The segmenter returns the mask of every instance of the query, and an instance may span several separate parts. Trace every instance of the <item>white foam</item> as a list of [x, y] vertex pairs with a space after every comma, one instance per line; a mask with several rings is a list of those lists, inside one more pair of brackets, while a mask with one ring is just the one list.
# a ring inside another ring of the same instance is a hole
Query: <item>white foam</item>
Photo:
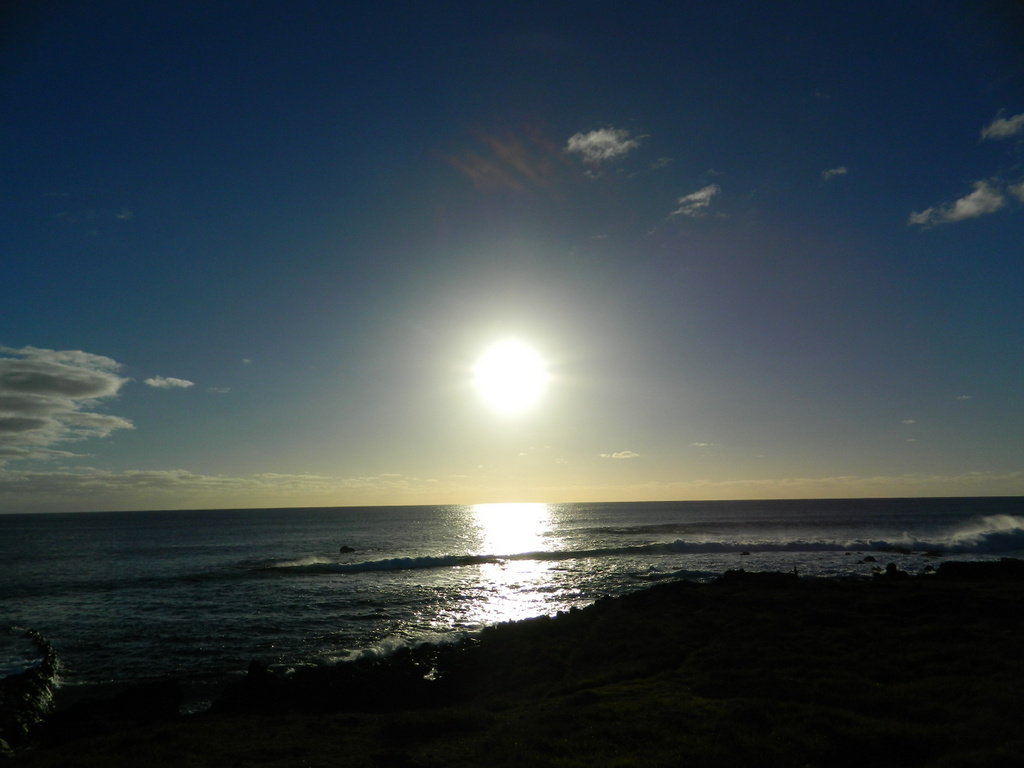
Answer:
[[475, 633], [466, 631], [459, 632], [433, 633], [421, 635], [415, 638], [409, 638], [397, 635], [391, 635], [367, 647], [349, 651], [341, 655], [326, 657], [325, 662], [330, 664], [370, 660], [384, 659], [405, 648], [418, 648], [422, 646], [434, 646], [450, 644], [461, 641]]
[[318, 555], [310, 555], [304, 557], [276, 562], [270, 565], [271, 568], [285, 568], [283, 569], [298, 568], [327, 564], [331, 564], [333, 561]]
[[851, 551], [883, 551], [901, 549], [961, 554], [993, 555], [1024, 552], [1024, 517], [1009, 515], [997, 515], [981, 518], [959, 528], [947, 535], [929, 539], [919, 539], [908, 534], [884, 539], [817, 540], [791, 539], [739, 540], [676, 540], [668, 543], [658, 542], [643, 545], [579, 550], [560, 550], [525, 552], [505, 555], [480, 554], [403, 557], [357, 562], [340, 562], [318, 555], [277, 562], [270, 567], [296, 573], [350, 574], [373, 572], [453, 568], [497, 564], [509, 561], [551, 561], [671, 553], [681, 554], [800, 553], [823, 553]]
[[1024, 517], [1004, 514], [984, 517], [962, 526], [953, 532], [946, 546], [948, 551], [962, 553], [998, 554], [1024, 551]]

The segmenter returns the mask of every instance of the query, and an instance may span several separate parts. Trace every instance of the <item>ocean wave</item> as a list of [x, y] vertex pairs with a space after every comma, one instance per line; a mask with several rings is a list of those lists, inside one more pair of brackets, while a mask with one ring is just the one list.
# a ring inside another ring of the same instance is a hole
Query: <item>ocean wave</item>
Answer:
[[907, 534], [890, 539], [858, 539], [842, 541], [819, 540], [711, 541], [692, 541], [676, 540], [668, 545], [671, 551], [683, 554], [709, 554], [795, 552], [881, 551], [904, 550], [964, 555], [997, 555], [1024, 551], [1024, 517], [1009, 515], [986, 516], [958, 528], [946, 535], [930, 539], [920, 539]]
[[378, 571], [395, 571], [421, 569], [433, 569], [498, 564], [509, 561], [538, 560], [566, 560], [649, 553], [668, 551], [668, 545], [662, 542], [646, 545], [601, 549], [539, 551], [502, 555], [458, 555], [407, 557], [348, 563], [333, 562], [317, 556], [276, 563], [270, 567], [293, 573], [358, 573]]
[[843, 551], [853, 548], [870, 549], [871, 545], [861, 544], [856, 546], [839, 542], [810, 541], [796, 540], [792, 541], [732, 542], [710, 541], [692, 541], [676, 540], [668, 545], [671, 551], [680, 554], [737, 554], [745, 552], [749, 553]]
[[482, 556], [472, 555], [438, 556], [407, 557], [349, 563], [335, 562], [316, 557], [275, 564], [272, 568], [294, 573], [359, 573], [377, 571], [393, 571], [446, 568], [479, 565], [500, 562], [501, 558], [486, 555]]
[[286, 560], [277, 561], [268, 566], [260, 565], [257, 567], [273, 569], [292, 569], [331, 564], [335, 562], [323, 556], [317, 555], [310, 555], [308, 556]]
[[0, 628], [0, 678], [16, 675], [42, 666], [46, 659], [46, 654], [39, 641], [31, 632], [20, 627], [12, 627]]
[[684, 533], [696, 527], [690, 523], [672, 522], [674, 523], [664, 523], [622, 526], [601, 526], [583, 530], [588, 534], [633, 536], [638, 535], [671, 534]]
[[1024, 551], [1024, 517], [1012, 515], [1003, 514], [984, 517], [960, 527], [952, 533], [946, 545], [946, 551], [961, 554], [977, 553], [982, 554], [1000, 554]]
[[942, 536], [931, 539], [919, 539], [908, 534], [888, 539], [820, 540], [683, 540], [617, 547], [570, 550], [537, 551], [503, 555], [449, 555], [393, 558], [356, 562], [337, 562], [322, 556], [311, 556], [274, 563], [270, 568], [289, 573], [351, 574], [379, 571], [400, 571], [422, 569], [439, 569], [498, 564], [510, 561], [553, 561], [595, 558], [674, 554], [810, 553], [902, 550], [951, 554], [997, 555], [1024, 551], [1024, 517], [999, 515], [982, 518]]
[[667, 572], [654, 571], [638, 575], [638, 578], [648, 581], [656, 581], [668, 579], [676, 580], [699, 581], [708, 581], [723, 575], [717, 571], [699, 570], [681, 569]]
[[391, 635], [365, 647], [346, 651], [341, 654], [329, 654], [320, 659], [321, 663], [331, 665], [341, 663], [386, 659], [399, 651], [409, 649], [413, 650], [427, 646], [441, 646], [450, 645], [479, 634], [482, 626], [474, 630], [464, 630], [445, 632], [432, 632], [410, 637]]
[[18, 750], [30, 745], [33, 728], [54, 710], [54, 695], [60, 663], [54, 648], [45, 637], [35, 630], [11, 626], [0, 634], [3, 644], [0, 648], [0, 660], [3, 664], [4, 675], [0, 677], [0, 726], [5, 746]]

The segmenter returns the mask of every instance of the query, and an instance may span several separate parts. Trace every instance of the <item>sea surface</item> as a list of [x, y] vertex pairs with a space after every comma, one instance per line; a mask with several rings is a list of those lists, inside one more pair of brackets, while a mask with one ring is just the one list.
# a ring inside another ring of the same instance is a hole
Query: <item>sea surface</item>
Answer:
[[864, 577], [892, 562], [912, 574], [925, 573], [946, 560], [982, 560], [1024, 556], [1024, 497], [992, 498], [489, 505], [0, 515], [0, 678], [36, 664], [34, 647], [21, 630], [35, 629], [52, 643], [60, 660], [60, 684], [65, 696], [162, 676], [176, 676], [186, 684], [190, 709], [200, 709], [226, 679], [243, 674], [253, 658], [282, 671], [386, 652], [405, 643], [443, 642], [465, 636], [489, 624], [555, 613], [642, 588], [662, 579], [709, 580], [731, 569], [795, 571], [805, 578]]

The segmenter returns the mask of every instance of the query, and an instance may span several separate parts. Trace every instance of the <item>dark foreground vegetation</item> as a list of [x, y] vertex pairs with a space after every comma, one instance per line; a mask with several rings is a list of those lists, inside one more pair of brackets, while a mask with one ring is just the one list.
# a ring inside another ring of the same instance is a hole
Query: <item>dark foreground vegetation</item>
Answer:
[[1024, 561], [985, 564], [946, 563], [933, 575], [909, 578], [894, 569], [870, 581], [801, 580], [792, 575], [733, 573], [711, 584], [667, 583], [563, 615], [497, 626], [465, 645], [410, 650], [379, 661], [304, 672], [283, 680], [256, 665], [205, 714], [176, 718], [173, 682], [127, 692], [119, 702], [90, 702], [56, 716], [39, 730], [40, 745], [12, 759], [11, 766], [367, 766], [383, 768], [469, 766], [1019, 766], [1024, 753]]

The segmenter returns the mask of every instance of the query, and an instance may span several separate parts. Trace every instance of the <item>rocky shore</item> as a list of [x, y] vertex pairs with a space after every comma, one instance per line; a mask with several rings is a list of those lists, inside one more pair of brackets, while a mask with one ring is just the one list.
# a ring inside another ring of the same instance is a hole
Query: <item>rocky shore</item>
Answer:
[[31, 646], [37, 662], [20, 672], [0, 679], [0, 755], [9, 757], [32, 744], [40, 726], [52, 712], [54, 703], [53, 697], [58, 667], [57, 657], [52, 645], [35, 630], [11, 628], [9, 632], [19, 635], [26, 646]]
[[84, 702], [53, 716], [33, 732], [37, 745], [11, 760], [13, 766], [359, 766], [428, 767], [495, 765], [522, 766], [936, 766], [1017, 765], [1024, 752], [1020, 715], [1024, 707], [1024, 561], [1006, 560], [998, 563], [943, 563], [932, 575], [911, 577], [891, 567], [870, 580], [803, 580], [792, 574], [732, 572], [710, 584], [670, 582], [554, 617], [494, 626], [462, 644], [405, 649], [391, 656], [279, 676], [254, 662], [244, 679], [225, 689], [208, 713], [179, 716], [180, 688], [173, 680], [138, 686], [111, 700]]

